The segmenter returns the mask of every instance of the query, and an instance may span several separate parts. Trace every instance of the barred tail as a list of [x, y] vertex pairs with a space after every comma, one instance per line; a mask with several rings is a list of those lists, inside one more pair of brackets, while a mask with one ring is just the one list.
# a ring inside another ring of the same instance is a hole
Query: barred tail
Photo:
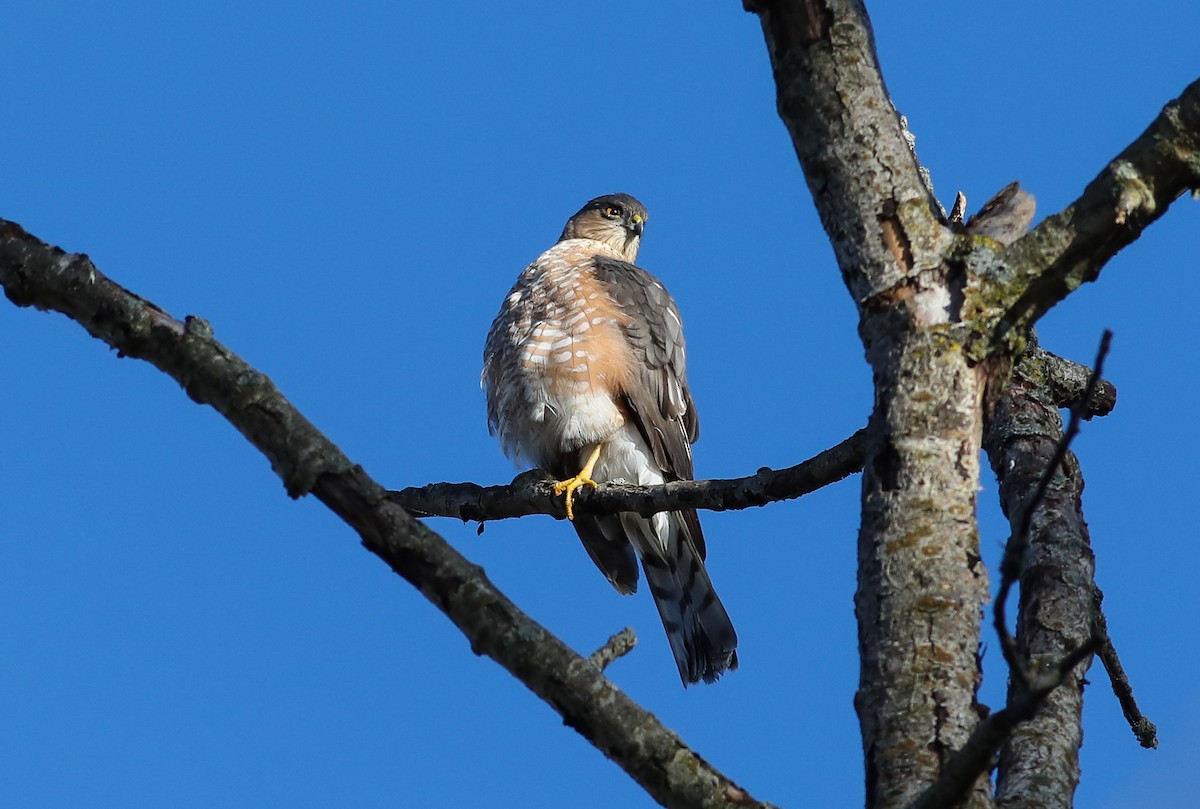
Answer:
[[647, 580], [661, 618], [684, 685], [702, 681], [714, 683], [725, 671], [737, 669], [736, 633], [725, 609], [716, 594], [696, 545], [703, 547], [702, 536], [696, 543], [691, 534], [700, 530], [694, 513], [669, 513], [666, 520], [639, 521], [644, 530], [654, 527], [669, 529], [653, 543], [636, 542]]

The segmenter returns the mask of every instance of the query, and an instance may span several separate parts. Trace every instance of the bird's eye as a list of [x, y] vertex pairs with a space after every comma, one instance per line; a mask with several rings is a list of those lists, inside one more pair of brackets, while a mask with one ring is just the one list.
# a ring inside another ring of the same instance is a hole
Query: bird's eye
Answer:
[[621, 216], [621, 212], [619, 208], [609, 205], [604, 208], [604, 212], [607, 217], [617, 218]]

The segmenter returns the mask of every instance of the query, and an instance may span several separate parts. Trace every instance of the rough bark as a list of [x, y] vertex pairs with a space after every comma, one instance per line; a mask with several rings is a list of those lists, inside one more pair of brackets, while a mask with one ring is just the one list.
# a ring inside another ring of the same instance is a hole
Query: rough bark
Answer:
[[[1016, 634], [1018, 657], [1027, 671], [1037, 672], [1058, 664], [1065, 655], [1090, 641], [1093, 622], [1094, 559], [1081, 506], [1083, 480], [1077, 458], [1068, 451], [1059, 470], [1051, 476], [1044, 498], [1033, 517], [1020, 577], [1021, 592]], [[1018, 809], [1070, 808], [1080, 775], [1078, 753], [1082, 740], [1081, 715], [1086, 662], [1067, 673], [1061, 685], [1048, 695], [1034, 718], [1016, 727], [1001, 751], [996, 805]], [[1017, 364], [1009, 389], [1000, 397], [985, 436], [985, 447], [1000, 484], [1001, 503], [1016, 532], [1023, 512], [1063, 438], [1061, 417], [1046, 382], [1052, 375], [1037, 353], [1030, 353]]]
[[[944, 260], [954, 238], [927, 189], [879, 73], [870, 25], [860, 2], [748, 2], [760, 16], [775, 75], [779, 112], [789, 132], [848, 289], [859, 307], [859, 329], [874, 376], [876, 401], [864, 471], [856, 607], [861, 665], [856, 703], [863, 737], [868, 808], [905, 806], [937, 777], [948, 754], [965, 743], [977, 720], [979, 617], [987, 596], [987, 576], [979, 558], [975, 508], [985, 378], [973, 368], [962, 349], [961, 282]], [[988, 780], [979, 778], [971, 805], [988, 804]]]
[[970, 352], [979, 359], [1003, 345], [1012, 345], [1046, 312], [1082, 284], [1096, 279], [1106, 262], [1121, 249], [1134, 241], [1186, 191], [1200, 189], [1200, 79], [1167, 105], [1146, 131], [1112, 160], [1068, 208], [1047, 218], [1022, 238], [998, 252], [977, 244], [969, 262], [973, 276], [988, 277], [988, 283], [967, 290], [968, 308], [980, 322]]
[[103, 276], [85, 255], [69, 254], [36, 239], [14, 223], [0, 220], [0, 281], [8, 298], [18, 305], [62, 312], [123, 355], [145, 360], [174, 378], [194, 401], [214, 407], [267, 458], [293, 498], [310, 492], [356, 530], [365, 546], [421, 592], [462, 631], [477, 654], [490, 656], [563, 716], [563, 720], [624, 769], [656, 800], [667, 807], [730, 807], [763, 806], [688, 748], [678, 737], [606, 679], [598, 665], [585, 660], [515, 606], [488, 579], [482, 569], [465, 559], [439, 536], [386, 497], [386, 491], [343, 454], [282, 396], [269, 379], [216, 340], [205, 322], [191, 316], [181, 321]]
[[[979, 561], [974, 496], [983, 421], [1008, 383], [1012, 358], [1022, 350], [1025, 328], [1103, 266], [1187, 189], [1200, 184], [1200, 83], [1191, 86], [1064, 211], [1021, 238], [1033, 214], [1032, 200], [1014, 184], [1000, 193], [971, 222], [944, 219], [883, 85], [866, 10], [855, 0], [747, 0], [745, 6], [760, 17], [776, 83], [777, 102], [848, 289], [859, 308], [859, 330], [874, 377], [875, 399], [864, 467], [857, 610], [862, 667], [857, 701], [863, 737], [868, 807], [905, 806], [937, 782], [952, 757], [958, 773], [978, 773], [964, 800], [971, 806], [992, 803], [985, 768], [972, 769], [963, 750], [978, 722], [976, 653], [981, 609], [986, 599], [986, 575]], [[983, 757], [1063, 679], [1057, 672], [978, 729], [976, 748]], [[1032, 466], [1022, 471], [1037, 477], [1045, 467]]]

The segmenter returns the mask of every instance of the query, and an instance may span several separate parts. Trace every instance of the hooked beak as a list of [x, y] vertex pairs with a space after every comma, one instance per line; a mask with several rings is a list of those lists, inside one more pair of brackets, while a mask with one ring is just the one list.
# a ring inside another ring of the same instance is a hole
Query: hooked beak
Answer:
[[630, 217], [626, 224], [626, 226], [634, 235], [639, 237], [643, 234], [645, 221], [641, 214], [635, 214]]

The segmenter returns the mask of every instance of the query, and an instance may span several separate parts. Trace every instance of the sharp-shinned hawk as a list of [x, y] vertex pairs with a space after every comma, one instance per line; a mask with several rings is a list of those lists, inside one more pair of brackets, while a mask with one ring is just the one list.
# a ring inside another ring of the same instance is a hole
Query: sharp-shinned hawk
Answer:
[[699, 423], [685, 376], [685, 346], [678, 308], [661, 282], [634, 264], [647, 215], [645, 207], [631, 195], [613, 194], [591, 200], [567, 222], [559, 241], [522, 271], [492, 325], [486, 342], [482, 380], [487, 392], [489, 425], [513, 460], [528, 459], [563, 480], [555, 490], [566, 495], [566, 511], [591, 558], [620, 593], [633, 593], [637, 588], [639, 556], [684, 684], [712, 681], [737, 666], [736, 634], [704, 568], [705, 542], [695, 510], [660, 513], [648, 518], [632, 513], [605, 515], [573, 513], [572, 498], [575, 488], [609, 481], [651, 486], [694, 477], [690, 444], [698, 437]]

